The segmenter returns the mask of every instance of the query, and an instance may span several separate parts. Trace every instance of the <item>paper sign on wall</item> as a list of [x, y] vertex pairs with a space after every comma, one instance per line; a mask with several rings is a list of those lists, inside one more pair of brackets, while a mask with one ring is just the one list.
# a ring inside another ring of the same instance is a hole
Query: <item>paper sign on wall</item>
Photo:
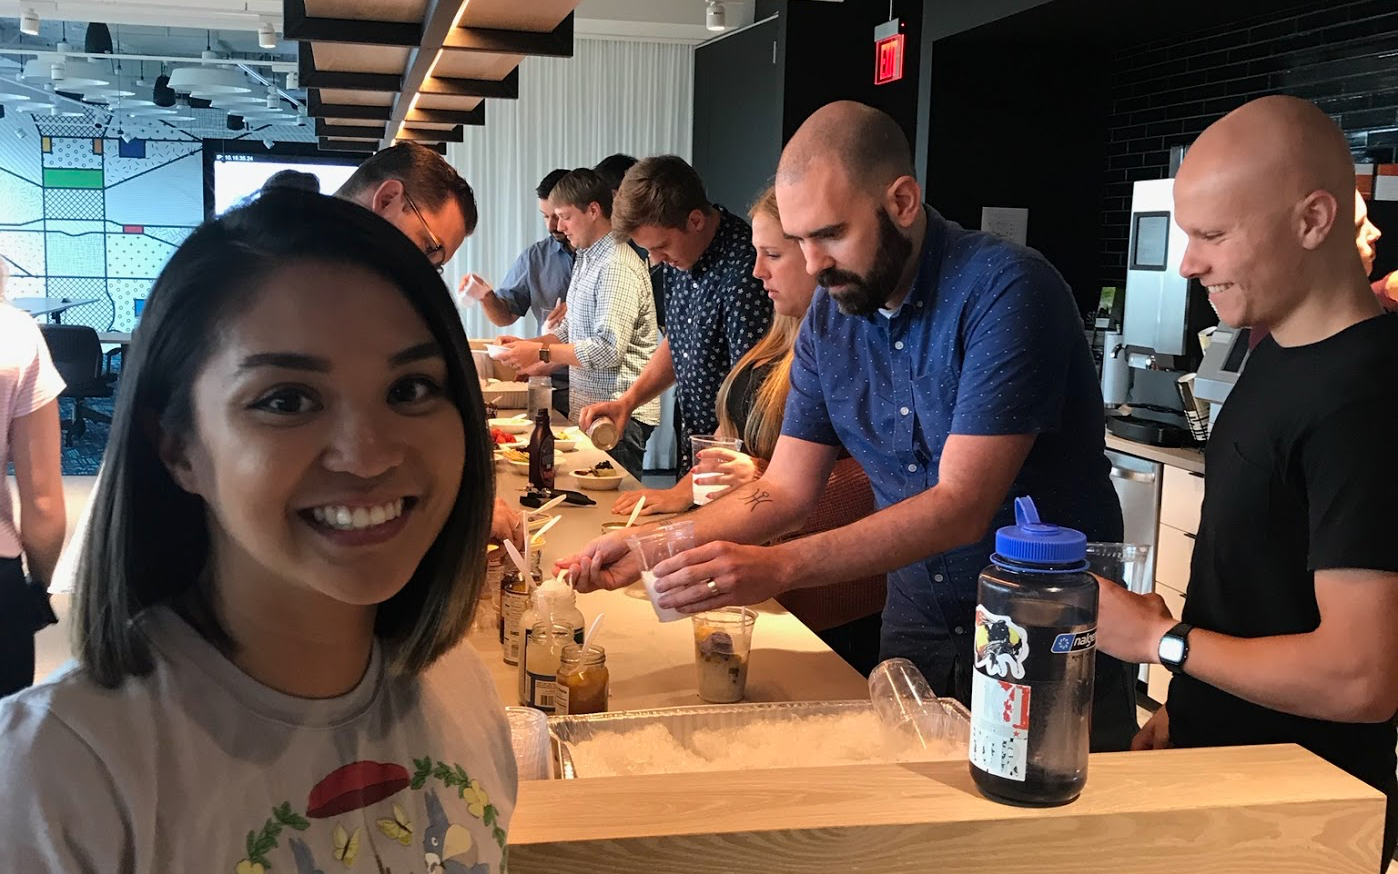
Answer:
[[981, 230], [1015, 242], [1021, 245], [1027, 245], [1028, 208], [994, 207], [983, 207], [981, 225]]

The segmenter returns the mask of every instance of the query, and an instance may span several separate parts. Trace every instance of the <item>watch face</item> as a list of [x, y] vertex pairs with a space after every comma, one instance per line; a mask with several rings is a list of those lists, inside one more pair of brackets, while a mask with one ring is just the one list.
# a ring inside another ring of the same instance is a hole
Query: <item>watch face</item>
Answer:
[[1177, 637], [1167, 636], [1161, 640], [1158, 651], [1161, 661], [1166, 663], [1177, 664], [1181, 661], [1184, 655], [1184, 641]]

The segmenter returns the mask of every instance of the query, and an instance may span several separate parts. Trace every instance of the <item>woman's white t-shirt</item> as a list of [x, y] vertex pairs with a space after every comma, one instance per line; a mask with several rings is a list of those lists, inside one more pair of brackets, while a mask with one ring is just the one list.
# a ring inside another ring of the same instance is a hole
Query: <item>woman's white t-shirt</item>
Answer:
[[508, 727], [490, 677], [473, 649], [464, 642], [416, 679], [388, 673], [377, 644], [365, 675], [355, 689], [336, 699], [306, 700], [279, 693], [248, 677], [170, 609], [158, 606], [138, 619], [156, 654], [155, 671], [110, 690], [99, 687], [77, 665], [69, 665], [41, 685], [0, 701], [0, 774], [4, 774], [5, 802], [0, 805], [0, 871], [39, 874], [219, 872], [226, 874], [353, 872], [500, 873], [518, 783]]
[[21, 555], [21, 544], [5, 470], [11, 457], [9, 439], [14, 421], [32, 414], [58, 397], [65, 387], [64, 381], [53, 364], [45, 341], [37, 324], [31, 315], [8, 304], [0, 296], [0, 558], [12, 558]]

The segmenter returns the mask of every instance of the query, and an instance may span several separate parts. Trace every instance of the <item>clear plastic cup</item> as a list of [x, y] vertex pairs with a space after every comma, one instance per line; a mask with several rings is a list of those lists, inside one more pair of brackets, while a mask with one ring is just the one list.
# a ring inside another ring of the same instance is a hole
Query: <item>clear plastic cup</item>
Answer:
[[720, 448], [741, 451], [742, 443], [741, 439], [725, 439], [710, 435], [698, 435], [690, 437], [694, 467], [692, 471], [692, 499], [694, 504], [701, 506], [710, 502], [714, 494], [724, 490], [729, 487], [712, 481], [723, 474], [718, 471], [700, 471], [701, 466], [705, 466], [698, 455], [703, 449]]
[[1097, 542], [1087, 544], [1087, 560], [1092, 572], [1122, 585], [1133, 592], [1144, 593], [1153, 588], [1147, 579], [1147, 564], [1150, 548], [1147, 544]]
[[553, 775], [551, 748], [547, 716], [541, 711], [526, 707], [507, 706], [505, 710], [510, 730], [513, 750], [517, 764], [519, 780], [538, 780], [551, 779]]
[[735, 703], [744, 699], [751, 649], [752, 634], [757, 615], [750, 607], [727, 607], [692, 616], [699, 698], [710, 703]]
[[694, 522], [685, 520], [670, 522], [655, 530], [629, 537], [627, 543], [641, 565], [641, 580], [658, 618], [662, 623], [683, 619], [686, 615], [674, 608], [662, 608], [657, 605], [658, 596], [654, 589], [655, 580], [654, 567], [667, 559], [693, 548], [695, 544]]
[[956, 752], [959, 744], [963, 746], [970, 741], [967, 724], [950, 713], [941, 705], [924, 676], [908, 659], [897, 658], [883, 661], [871, 672], [868, 683], [871, 702], [886, 731], [900, 743], [913, 744], [924, 750]]

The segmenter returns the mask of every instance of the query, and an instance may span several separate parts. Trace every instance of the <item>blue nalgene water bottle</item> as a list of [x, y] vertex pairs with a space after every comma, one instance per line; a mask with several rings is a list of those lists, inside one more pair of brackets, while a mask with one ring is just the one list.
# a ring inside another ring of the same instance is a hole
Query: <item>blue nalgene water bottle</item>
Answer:
[[994, 800], [1020, 805], [1053, 806], [1076, 800], [1086, 782], [1092, 705], [1098, 594], [1097, 580], [1087, 571], [1085, 534], [1042, 522], [1030, 497], [1015, 500], [1016, 525], [998, 529], [992, 564], [979, 575], [972, 683], [970, 763], [972, 777], [983, 794]]

